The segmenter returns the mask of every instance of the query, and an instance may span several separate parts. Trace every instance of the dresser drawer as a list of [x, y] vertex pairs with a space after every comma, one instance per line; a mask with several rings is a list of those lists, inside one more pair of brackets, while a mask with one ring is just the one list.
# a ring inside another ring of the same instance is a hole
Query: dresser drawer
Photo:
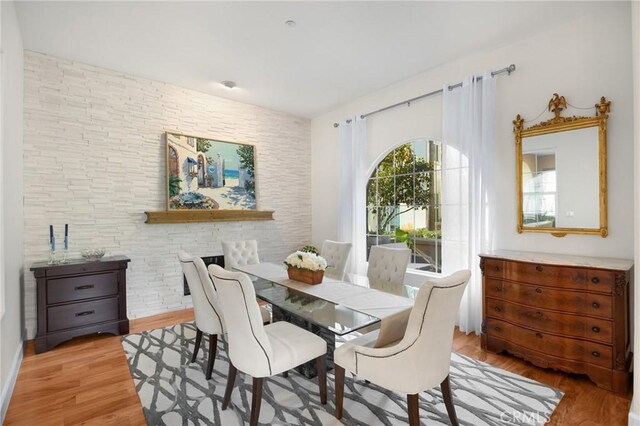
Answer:
[[485, 297], [497, 298], [530, 306], [570, 313], [575, 313], [595, 316], [608, 319], [612, 319], [612, 297], [607, 295], [568, 290], [562, 290], [553, 288], [508, 282], [485, 278]]
[[49, 332], [77, 327], [118, 319], [118, 296], [110, 298], [87, 302], [76, 303], [52, 307], [47, 308], [48, 328]]
[[51, 279], [47, 281], [46, 286], [47, 304], [52, 304], [76, 301], [78, 300], [115, 295], [118, 293], [118, 281], [116, 272], [109, 272], [100, 274], [70, 277]]
[[485, 315], [491, 317], [508, 321], [525, 327], [567, 336], [588, 339], [612, 345], [613, 339], [612, 322], [607, 320], [569, 314], [560, 313], [518, 304], [498, 299], [487, 298]]
[[497, 278], [503, 278], [504, 268], [505, 263], [503, 260], [490, 258], [483, 258], [484, 263], [483, 272], [485, 276]]
[[613, 364], [612, 348], [603, 344], [577, 339], [568, 338], [531, 330], [526, 328], [513, 325], [506, 322], [490, 318], [486, 318], [485, 324], [486, 332], [490, 336], [509, 341], [517, 345], [553, 356], [574, 361], [580, 361], [608, 368], [612, 368]]
[[606, 271], [572, 267], [565, 267], [552, 265], [517, 262], [506, 262], [504, 266], [504, 272], [502, 277], [507, 280], [539, 285], [545, 285], [570, 289], [604, 292], [611, 293], [613, 284], [613, 273]]

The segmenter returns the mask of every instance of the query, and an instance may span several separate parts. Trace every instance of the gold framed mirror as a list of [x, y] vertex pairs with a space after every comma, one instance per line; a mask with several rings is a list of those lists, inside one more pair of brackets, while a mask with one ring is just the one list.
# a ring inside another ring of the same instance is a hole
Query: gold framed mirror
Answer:
[[555, 113], [553, 118], [524, 128], [525, 120], [518, 114], [513, 122], [516, 148], [517, 215], [517, 232], [550, 233], [558, 238], [569, 234], [594, 234], [607, 237], [607, 175], [606, 134], [611, 102], [602, 97], [595, 107], [595, 117], [561, 117], [568, 104], [564, 96], [554, 93], [548, 105], [548, 111]]

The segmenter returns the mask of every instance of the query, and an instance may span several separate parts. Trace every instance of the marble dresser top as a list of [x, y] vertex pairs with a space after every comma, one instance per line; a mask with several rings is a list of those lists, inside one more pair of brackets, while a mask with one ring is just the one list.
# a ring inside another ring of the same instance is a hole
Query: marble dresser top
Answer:
[[525, 262], [550, 264], [607, 269], [618, 270], [627, 270], [631, 269], [633, 265], [633, 261], [629, 259], [624, 259], [601, 257], [594, 257], [547, 253], [507, 250], [493, 250], [493, 251], [482, 253], [478, 256], [483, 257], [499, 258]]

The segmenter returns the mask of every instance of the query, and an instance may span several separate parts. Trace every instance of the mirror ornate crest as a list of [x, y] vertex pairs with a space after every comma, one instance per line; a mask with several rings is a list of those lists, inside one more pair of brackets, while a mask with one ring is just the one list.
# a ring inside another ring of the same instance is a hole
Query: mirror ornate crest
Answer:
[[524, 128], [525, 120], [518, 114], [513, 122], [516, 146], [517, 198], [518, 208], [517, 229], [518, 233], [527, 232], [548, 233], [561, 238], [567, 234], [596, 234], [606, 238], [608, 233], [607, 224], [607, 175], [606, 138], [607, 122], [611, 102], [602, 97], [595, 107], [595, 117], [561, 117], [568, 104], [564, 96], [554, 93], [548, 105], [548, 110], [554, 114], [554, 118]]

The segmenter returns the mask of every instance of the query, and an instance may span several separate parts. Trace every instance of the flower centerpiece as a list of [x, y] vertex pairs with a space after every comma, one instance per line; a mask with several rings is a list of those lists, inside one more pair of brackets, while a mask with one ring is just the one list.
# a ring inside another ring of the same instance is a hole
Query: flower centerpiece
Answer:
[[314, 253], [306, 251], [297, 251], [287, 257], [284, 262], [287, 267], [288, 275], [290, 279], [303, 282], [309, 284], [318, 284], [322, 282], [324, 271], [327, 266], [326, 260], [322, 257]]

